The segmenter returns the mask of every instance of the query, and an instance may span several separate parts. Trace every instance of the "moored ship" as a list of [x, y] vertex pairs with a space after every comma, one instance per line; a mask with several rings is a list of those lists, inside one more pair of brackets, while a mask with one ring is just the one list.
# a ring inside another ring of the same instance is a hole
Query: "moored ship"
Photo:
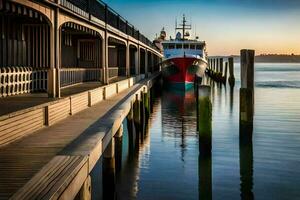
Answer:
[[[192, 29], [191, 25], [187, 24], [186, 18], [183, 14], [182, 24], [178, 26], [176, 25], [175, 30], [178, 31], [175, 39], [166, 40], [162, 41], [164, 55], [164, 59], [162, 65], [162, 72], [164, 79], [168, 82], [177, 86], [183, 86], [183, 88], [190, 88], [193, 84], [196, 76], [203, 78], [207, 64], [206, 55], [206, 45], [205, 41], [199, 41], [197, 36], [195, 39], [190, 39], [190, 34], [188, 31]], [[164, 31], [162, 33], [166, 35]]]

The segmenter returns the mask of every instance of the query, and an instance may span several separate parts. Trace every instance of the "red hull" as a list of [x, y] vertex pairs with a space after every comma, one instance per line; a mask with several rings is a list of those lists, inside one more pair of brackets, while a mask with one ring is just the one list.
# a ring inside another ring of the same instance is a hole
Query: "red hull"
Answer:
[[176, 57], [178, 58], [173, 58], [166, 61], [165, 60], [165, 65], [163, 69], [164, 78], [170, 82], [175, 83], [193, 83], [196, 74], [199, 76], [203, 76], [206, 67], [206, 63], [202, 60], [196, 58], [190, 57]]

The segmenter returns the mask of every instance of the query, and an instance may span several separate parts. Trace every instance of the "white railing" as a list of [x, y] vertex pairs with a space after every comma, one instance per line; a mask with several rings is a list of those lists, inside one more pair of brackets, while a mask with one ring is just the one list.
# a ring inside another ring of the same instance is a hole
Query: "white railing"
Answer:
[[5, 97], [10, 96], [27, 93], [39, 91], [44, 92], [47, 90], [47, 71], [46, 69], [34, 70], [33, 68], [29, 67], [2, 67], [0, 70], [0, 97]]
[[79, 83], [95, 81], [100, 81], [101, 77], [101, 68], [63, 68], [61, 69], [60, 70], [60, 86], [63, 87], [69, 86], [72, 85]]
[[118, 77], [119, 68], [117, 67], [109, 67], [108, 70], [108, 75], [109, 79], [110, 79]]
[[126, 68], [124, 67], [108, 67], [108, 78], [111, 79], [116, 78], [120, 76], [126, 76]]

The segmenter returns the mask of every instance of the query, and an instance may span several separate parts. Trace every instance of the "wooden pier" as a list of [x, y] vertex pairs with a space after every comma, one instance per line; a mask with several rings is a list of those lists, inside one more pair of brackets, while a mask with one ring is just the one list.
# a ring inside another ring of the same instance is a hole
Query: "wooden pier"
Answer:
[[108, 159], [108, 164], [115, 156], [120, 157], [119, 153], [114, 151], [114, 145], [120, 146], [122, 139], [122, 122], [126, 119], [132, 119], [133, 130], [139, 130], [131, 138], [130, 144], [135, 143], [137, 138], [143, 137], [144, 125], [150, 113], [150, 91], [153, 85], [160, 76], [160, 63], [163, 56], [158, 48], [137, 29], [102, 1], [96, 0], [48, 0], [42, 1], [0, 0], [0, 27], [1, 33], [0, 48], [4, 50], [0, 52], [0, 199], [91, 199], [91, 173], [99, 159]]

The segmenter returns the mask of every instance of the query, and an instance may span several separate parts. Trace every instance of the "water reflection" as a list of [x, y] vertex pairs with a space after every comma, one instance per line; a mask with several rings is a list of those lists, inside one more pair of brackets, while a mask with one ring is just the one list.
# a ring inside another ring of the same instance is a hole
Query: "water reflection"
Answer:
[[300, 110], [300, 90], [295, 89], [267, 88], [255, 88], [255, 111], [254, 126], [239, 126], [239, 80], [234, 88], [229, 86], [219, 85], [208, 79], [204, 83], [210, 83], [212, 90], [212, 135], [211, 139], [212, 153], [208, 154], [201, 154], [201, 141], [199, 141], [198, 134], [196, 101], [193, 89], [183, 93], [166, 88], [158, 88], [157, 91], [162, 91], [161, 97], [155, 98], [151, 97], [151, 101], [154, 107], [149, 125], [150, 129], [145, 136], [143, 142], [136, 147], [132, 153], [124, 152], [124, 142], [122, 153], [130, 155], [122, 158], [121, 176], [117, 180], [117, 199], [213, 199], [240, 199], [253, 199], [257, 197], [264, 199], [297, 199], [300, 195], [299, 191], [300, 175], [298, 168], [300, 145], [299, 128]]
[[199, 189], [199, 199], [212, 200], [212, 151], [211, 153], [212, 147], [212, 114], [211, 93], [211, 87], [207, 86], [201, 86], [196, 88], [196, 97], [197, 101], [196, 105], [197, 115], [197, 128], [199, 140], [199, 156], [198, 161]]
[[211, 155], [203, 154], [200, 153], [199, 156], [198, 162], [199, 186], [199, 199], [202, 200], [211, 200], [212, 198], [212, 162]]
[[[133, 115], [133, 111], [130, 115], [130, 112], [124, 123], [126, 128], [124, 130], [124, 135], [122, 165], [121, 174], [117, 177], [116, 186], [116, 199], [125, 199], [123, 200], [132, 199], [136, 199], [139, 191], [140, 169], [148, 165], [149, 161], [145, 161], [148, 155], [150, 155], [150, 133], [149, 135], [150, 128], [153, 122], [153, 115], [148, 119], [145, 118], [144, 127], [142, 130], [137, 130], [132, 119]], [[158, 108], [154, 102], [154, 97], [150, 97], [150, 110], [154, 112], [154, 118], [156, 115]], [[140, 157], [144, 157], [143, 162], [141, 161]], [[124, 146], [127, 142], [129, 147]]]
[[180, 147], [181, 151], [181, 160], [184, 161], [187, 144], [186, 143], [186, 136], [196, 136], [196, 123], [195, 119], [196, 111], [196, 104], [194, 92], [194, 88], [191, 88], [185, 91], [179, 90], [171, 85], [164, 85], [164, 92], [162, 95], [161, 105], [162, 107], [162, 133], [163, 137], [181, 138], [180, 143], [175, 144]]
[[232, 86], [230, 86], [230, 105], [229, 103], [230, 109], [230, 113], [232, 116], [233, 109], [234, 95], [234, 87]]
[[103, 183], [102, 181], [103, 193], [103, 199], [115, 199], [115, 178], [115, 158], [113, 157], [104, 157], [102, 161], [102, 168], [103, 172], [102, 175]]
[[241, 199], [246, 200], [250, 199], [248, 200], [254, 199], [253, 188], [253, 145], [252, 140], [253, 126], [251, 125], [246, 125], [240, 124], [239, 144], [240, 158], [240, 193]]

